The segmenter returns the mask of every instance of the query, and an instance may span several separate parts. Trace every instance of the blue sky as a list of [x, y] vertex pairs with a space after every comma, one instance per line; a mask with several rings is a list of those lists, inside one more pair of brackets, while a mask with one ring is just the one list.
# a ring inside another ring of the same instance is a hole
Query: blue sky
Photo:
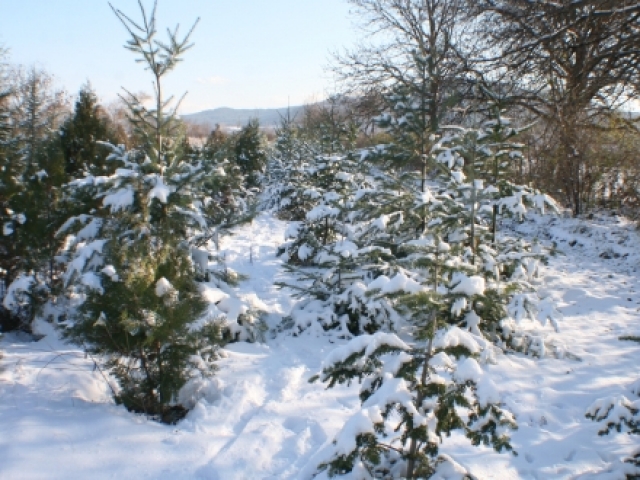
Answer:
[[[324, 69], [329, 62], [331, 52], [354, 44], [358, 35], [353, 30], [347, 1], [339, 0], [159, 0], [157, 17], [159, 28], [174, 27], [178, 22], [185, 31], [198, 16], [200, 22], [192, 38], [196, 45], [184, 56], [184, 62], [166, 78], [165, 90], [178, 96], [188, 90], [188, 95], [183, 104], [182, 112], [187, 113], [225, 106], [237, 108], [266, 108], [286, 106], [288, 101], [293, 105], [318, 100], [336, 89], [331, 77]], [[134, 59], [134, 55], [123, 48], [128, 34], [103, 0], [0, 0], [0, 45], [9, 49], [9, 61], [14, 64], [33, 65], [43, 68], [55, 76], [58, 85], [74, 95], [88, 79], [103, 102], [113, 101], [122, 86], [133, 92], [151, 91], [151, 78]], [[135, 19], [140, 18], [137, 0], [111, 0], [113, 5]], [[153, 0], [143, 0], [144, 6], [151, 8]]]

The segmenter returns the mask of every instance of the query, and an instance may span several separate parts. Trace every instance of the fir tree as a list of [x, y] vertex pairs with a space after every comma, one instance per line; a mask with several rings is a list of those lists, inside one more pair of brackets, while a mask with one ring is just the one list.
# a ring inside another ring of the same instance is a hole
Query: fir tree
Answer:
[[232, 157], [232, 143], [229, 135], [223, 131], [219, 124], [216, 124], [215, 128], [209, 134], [202, 149], [202, 154], [204, 158], [221, 162]]
[[293, 284], [279, 284], [295, 291], [297, 296], [303, 299], [294, 309], [291, 315], [295, 334], [308, 328], [314, 329], [334, 330], [339, 336], [348, 337], [367, 332], [372, 333], [380, 329], [392, 330], [397, 324], [397, 315], [386, 300], [371, 300], [364, 294], [366, 288], [364, 283], [383, 272], [389, 272], [389, 266], [384, 263], [392, 259], [391, 253], [384, 248], [369, 244], [366, 237], [362, 235], [357, 202], [358, 195], [367, 185], [368, 177], [351, 156], [318, 157], [314, 167], [309, 169], [308, 184], [299, 189], [308, 202], [308, 210], [303, 220], [292, 224], [288, 232], [291, 240], [281, 248], [288, 261], [288, 268], [298, 280]]
[[302, 121], [302, 132], [308, 142], [315, 146], [316, 155], [330, 156], [335, 155], [343, 155], [353, 150], [355, 146], [359, 125], [351, 111], [351, 107], [348, 100], [344, 97], [339, 95], [331, 95], [325, 102], [307, 107], [304, 112], [304, 117]]

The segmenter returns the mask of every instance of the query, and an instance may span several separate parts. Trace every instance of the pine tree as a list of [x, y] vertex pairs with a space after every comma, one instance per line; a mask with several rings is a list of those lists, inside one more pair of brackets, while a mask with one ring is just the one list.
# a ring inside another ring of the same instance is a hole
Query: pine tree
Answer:
[[[486, 164], [495, 165], [496, 157], [509, 156], [507, 137], [494, 129], [491, 122], [479, 128], [448, 128], [441, 138], [433, 137], [434, 146], [427, 160], [440, 171], [439, 177], [425, 183], [416, 175], [407, 185], [397, 180], [394, 188], [380, 192], [375, 188], [362, 193], [372, 206], [360, 219], [369, 226], [362, 229], [372, 246], [388, 246], [390, 275], [374, 265], [366, 265], [375, 275], [362, 283], [361, 296], [369, 301], [385, 301], [400, 319], [405, 340], [395, 334], [384, 331], [357, 337], [330, 355], [320, 376], [329, 386], [364, 378], [361, 390], [362, 409], [337, 437], [320, 469], [327, 468], [331, 475], [357, 470], [365, 478], [428, 478], [451, 459], [439, 456], [441, 438], [459, 429], [475, 444], [491, 445], [498, 451], [511, 450], [507, 430], [516, 427], [515, 418], [501, 406], [499, 392], [484, 375], [478, 359], [490, 363], [495, 352], [494, 345], [504, 348], [521, 347], [531, 354], [543, 356], [545, 347], [536, 339], [527, 337], [516, 327], [522, 316], [535, 314], [535, 274], [542, 252], [539, 248], [491, 229], [495, 205], [518, 216], [524, 214], [526, 197], [537, 193], [515, 186], [507, 189], [509, 197], [501, 197], [499, 189], [479, 178]], [[540, 322], [557, 321], [553, 310], [544, 305], [537, 311]], [[393, 185], [394, 174], [382, 174], [385, 184]], [[407, 219], [412, 219], [411, 228], [404, 228]]]
[[296, 283], [279, 285], [294, 290], [296, 296], [303, 299], [294, 309], [291, 315], [292, 325], [295, 333], [308, 329], [333, 330], [338, 336], [347, 337], [367, 332], [372, 333], [380, 329], [390, 330], [396, 326], [397, 316], [386, 300], [370, 301], [364, 294], [366, 281], [390, 269], [385, 263], [392, 255], [383, 248], [368, 243], [366, 237], [362, 235], [357, 206], [357, 196], [368, 184], [367, 176], [351, 155], [341, 156], [319, 157], [308, 173], [308, 183], [298, 186], [303, 198], [307, 199], [307, 211], [303, 220], [292, 224], [288, 232], [291, 240], [281, 248], [288, 261], [287, 269], [294, 273]]
[[217, 251], [219, 247], [219, 240], [222, 235], [228, 233], [232, 227], [251, 221], [255, 216], [257, 209], [257, 200], [256, 189], [247, 186], [246, 178], [240, 167], [235, 160], [236, 137], [223, 131], [220, 125], [216, 125], [207, 138], [205, 143], [198, 153], [198, 157], [212, 174], [207, 177], [203, 184], [203, 190], [212, 198], [208, 205], [208, 218], [214, 229], [215, 245]]
[[124, 143], [118, 137], [115, 129], [106, 113], [98, 103], [98, 98], [89, 83], [81, 88], [76, 101], [73, 114], [65, 121], [60, 130], [60, 139], [65, 159], [65, 171], [71, 178], [75, 178], [83, 171], [90, 172], [95, 175], [108, 173], [105, 169], [104, 161], [109, 151], [98, 142], [105, 142], [113, 144]]
[[[7, 236], [6, 224], [11, 228], [11, 222], [15, 219], [14, 214], [10, 207], [11, 198], [16, 190], [15, 162], [9, 161], [8, 143], [11, 133], [11, 129], [9, 113], [9, 102], [11, 93], [5, 62], [6, 50], [0, 46], [0, 223], [3, 227], [2, 236]], [[6, 290], [11, 281], [7, 268], [12, 261], [11, 242], [1, 241], [0, 246], [0, 299], [4, 299]], [[13, 316], [0, 302], [0, 328], [3, 332], [14, 320]]]
[[219, 162], [219, 163], [232, 156], [232, 144], [230, 140], [230, 136], [223, 131], [219, 124], [216, 124], [215, 128], [209, 134], [202, 149], [202, 154], [205, 158]]
[[61, 204], [61, 186], [64, 182], [63, 159], [57, 130], [66, 106], [64, 93], [53, 90], [51, 77], [42, 71], [31, 69], [27, 71], [19, 70], [15, 72], [12, 93], [9, 98], [9, 119], [11, 131], [4, 145], [3, 185], [4, 209], [3, 234], [8, 240], [0, 255], [7, 294], [3, 305], [11, 312], [13, 319], [11, 327], [30, 331], [31, 323], [39, 308], [49, 297], [57, 286], [60, 267], [54, 257], [60, 244], [54, 233], [64, 220], [64, 209]]
[[250, 188], [257, 187], [260, 183], [260, 176], [263, 172], [266, 164], [267, 158], [264, 139], [263, 135], [260, 131], [259, 121], [256, 119], [251, 119], [240, 131], [235, 138], [234, 152], [235, 156], [235, 162], [244, 176], [246, 186]]
[[389, 269], [382, 257], [391, 257], [383, 248], [370, 245], [367, 238], [362, 235], [359, 198], [370, 186], [371, 176], [369, 171], [360, 165], [358, 154], [353, 150], [355, 138], [355, 123], [337, 107], [341, 105], [334, 98], [327, 107], [308, 112], [304, 127], [295, 130], [286, 122], [281, 132], [279, 156], [291, 162], [281, 183], [287, 187], [280, 201], [280, 211], [294, 221], [286, 234], [288, 241], [280, 248], [287, 260], [287, 268], [296, 277], [296, 282], [278, 284], [294, 291], [301, 300], [293, 310], [286, 324], [296, 334], [304, 330], [325, 332], [347, 338], [367, 332], [371, 333], [381, 329], [393, 329], [399, 319], [386, 300], [370, 302], [364, 295], [364, 282]]
[[156, 40], [156, 3], [148, 15], [141, 2], [142, 23], [134, 22], [118, 9], [113, 10], [131, 35], [126, 47], [138, 55], [154, 76], [155, 108], [146, 109], [135, 95], [126, 96], [131, 121], [140, 145], [133, 151], [111, 145], [111, 154], [106, 160], [121, 165], [112, 176], [87, 176], [70, 183], [75, 190], [102, 199], [102, 204], [95, 215], [82, 215], [70, 219], [61, 230], [61, 234], [74, 234], [67, 240], [69, 261], [64, 279], [71, 295], [86, 295], [86, 300], [66, 326], [65, 336], [90, 352], [106, 356], [107, 366], [119, 381], [115, 399], [130, 410], [154, 416], [168, 422], [174, 422], [184, 414], [184, 408], [176, 403], [179, 390], [194, 375], [210, 375], [221, 335], [218, 319], [209, 314], [196, 281], [196, 267], [191, 256], [192, 240], [211, 233], [208, 211], [213, 202], [202, 186], [216, 172], [210, 171], [208, 162], [188, 157], [182, 149], [180, 124], [162, 94], [162, 79], [177, 63], [190, 46], [189, 39], [194, 27], [181, 39], [177, 30], [171, 31], [167, 42]]
[[359, 128], [359, 124], [352, 113], [350, 104], [347, 98], [339, 95], [332, 95], [322, 103], [306, 107], [302, 121], [302, 132], [308, 143], [314, 145], [316, 154], [325, 156], [340, 155], [353, 151]]
[[287, 116], [280, 119], [280, 123], [276, 130], [276, 137], [275, 144], [267, 163], [265, 191], [266, 207], [275, 209], [279, 217], [285, 220], [300, 221], [304, 219], [307, 212], [310, 208], [311, 199], [304, 194], [306, 187], [309, 183], [309, 168], [314, 159], [314, 153], [310, 142], [304, 135], [303, 129], [298, 125], [288, 109]]

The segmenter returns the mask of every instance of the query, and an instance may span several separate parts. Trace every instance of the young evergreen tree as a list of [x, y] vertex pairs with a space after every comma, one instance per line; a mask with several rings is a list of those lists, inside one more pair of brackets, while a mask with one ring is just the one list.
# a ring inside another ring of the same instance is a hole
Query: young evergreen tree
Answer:
[[321, 107], [308, 111], [304, 126], [295, 130], [285, 122], [278, 144], [280, 158], [291, 161], [282, 182], [286, 187], [280, 200], [280, 210], [289, 219], [295, 220], [287, 232], [287, 242], [280, 248], [287, 260], [286, 268], [294, 274], [297, 282], [280, 284], [280, 286], [292, 289], [301, 300], [293, 310], [287, 324], [296, 335], [304, 329], [348, 338], [362, 333], [394, 328], [398, 317], [386, 300], [371, 302], [363, 295], [365, 281], [388, 269], [381, 257], [390, 258], [383, 248], [371, 245], [361, 232], [361, 218], [359, 196], [370, 187], [371, 174], [359, 164], [359, 157], [353, 149], [357, 124], [340, 110], [335, 97], [327, 108]]
[[[498, 188], [478, 178], [486, 164], [493, 165], [511, 151], [507, 134], [496, 130], [492, 122], [478, 128], [448, 128], [441, 138], [434, 137], [429, 162], [438, 166], [441, 176], [424, 184], [417, 175], [407, 186], [397, 181], [395, 190], [408, 192], [395, 195], [390, 188], [381, 193], [374, 188], [362, 194], [374, 207], [367, 211], [369, 226], [362, 229], [373, 246], [388, 245], [390, 274], [372, 265], [367, 266], [375, 275], [363, 281], [361, 297], [372, 301], [386, 301], [401, 322], [403, 337], [384, 331], [357, 337], [328, 357], [320, 377], [331, 386], [357, 379], [365, 379], [361, 389], [362, 409], [345, 427], [328, 450], [321, 468], [334, 475], [355, 471], [364, 478], [427, 478], [453, 467], [450, 459], [439, 455], [443, 436], [460, 429], [473, 443], [491, 445], [497, 450], [511, 450], [507, 431], [517, 425], [513, 416], [502, 409], [500, 391], [484, 376], [480, 363], [492, 361], [496, 346], [503, 348], [519, 347], [533, 355], [544, 356], [544, 343], [538, 338], [527, 337], [517, 329], [526, 314], [543, 322], [558, 320], [552, 307], [544, 302], [535, 310], [535, 284], [536, 266], [542, 254], [538, 247], [492, 230], [493, 204], [516, 215], [524, 215], [527, 196], [537, 193], [513, 186], [503, 198]], [[417, 214], [411, 228], [402, 230], [405, 219]]]
[[291, 315], [292, 325], [295, 333], [308, 329], [321, 331], [330, 330], [341, 337], [349, 337], [367, 332], [372, 333], [380, 329], [390, 330], [396, 327], [398, 317], [385, 299], [372, 301], [365, 296], [365, 283], [382, 272], [388, 273], [390, 267], [384, 262], [392, 259], [391, 253], [376, 245], [371, 245], [361, 231], [357, 197], [368, 185], [368, 177], [351, 155], [317, 158], [314, 167], [309, 170], [308, 184], [299, 189], [307, 202], [308, 210], [303, 220], [293, 223], [288, 232], [290, 241], [281, 248], [289, 263], [286, 268], [292, 272], [297, 280], [294, 284], [279, 284], [295, 291], [297, 296], [303, 299], [294, 309]]
[[44, 72], [33, 68], [27, 71], [17, 70], [13, 76], [14, 82], [9, 104], [10, 134], [4, 145], [3, 185], [4, 209], [3, 235], [7, 240], [1, 256], [7, 295], [4, 300], [4, 306], [11, 312], [13, 320], [11, 327], [30, 331], [32, 321], [38, 309], [49, 297], [56, 287], [60, 267], [54, 257], [60, 244], [54, 233], [64, 220], [64, 209], [61, 204], [61, 187], [64, 181], [63, 159], [59, 141], [58, 128], [66, 109], [65, 94], [52, 88], [52, 78]]
[[276, 130], [276, 138], [274, 147], [267, 163], [266, 174], [265, 198], [267, 207], [275, 209], [279, 217], [285, 220], [299, 221], [304, 219], [307, 212], [310, 208], [310, 198], [303, 194], [309, 184], [309, 168], [314, 158], [311, 142], [304, 136], [304, 131], [287, 110], [287, 116], [280, 119], [280, 123]]
[[359, 127], [359, 123], [352, 111], [352, 106], [346, 97], [339, 95], [332, 95], [320, 104], [310, 105], [305, 108], [302, 123], [302, 133], [309, 143], [315, 146], [316, 155], [330, 156], [335, 155], [341, 155], [354, 150]]
[[443, 437], [460, 429], [475, 445], [484, 444], [493, 446], [498, 451], [511, 449], [507, 431], [516, 426], [514, 417], [502, 408], [500, 392], [483, 373], [480, 363], [491, 361], [495, 353], [492, 341], [502, 342], [495, 333], [496, 327], [509, 318], [509, 302], [516, 290], [527, 285], [514, 279], [489, 281], [485, 272], [489, 265], [495, 265], [498, 256], [488, 248], [481, 250], [485, 256], [482, 266], [473, 263], [471, 254], [460, 236], [450, 244], [441, 239], [452, 231], [446, 227], [448, 217], [458, 215], [460, 205], [452, 199], [448, 191], [433, 196], [431, 213], [434, 218], [429, 233], [402, 246], [406, 256], [395, 259], [399, 266], [395, 276], [380, 275], [363, 286], [364, 296], [369, 302], [386, 300], [402, 321], [402, 333], [409, 334], [408, 343], [395, 334], [382, 332], [357, 337], [344, 347], [332, 353], [325, 362], [321, 378], [330, 386], [364, 378], [361, 390], [362, 408], [337, 437], [321, 468], [328, 468], [330, 474], [342, 474], [357, 469], [364, 478], [428, 478], [446, 468], [452, 468], [446, 458], [439, 455]]
[[204, 144], [202, 150], [202, 154], [204, 158], [221, 162], [231, 157], [232, 155], [232, 143], [229, 135], [223, 131], [219, 124], [216, 124], [215, 128], [211, 131]]
[[111, 122], [107, 114], [99, 104], [97, 97], [89, 83], [81, 88], [76, 101], [73, 114], [65, 121], [60, 130], [60, 139], [65, 159], [65, 170], [68, 176], [72, 178], [78, 177], [82, 171], [98, 175], [108, 173], [105, 169], [105, 160], [109, 150], [99, 142], [106, 142], [116, 145], [124, 142], [118, 137], [116, 128]]
[[[5, 61], [6, 55], [6, 50], [0, 46], [0, 223], [3, 227], [2, 236], [6, 236], [5, 226], [14, 220], [14, 214], [10, 207], [10, 200], [16, 190], [15, 162], [9, 162], [8, 143], [11, 133], [11, 128], [9, 112], [9, 104], [11, 92]], [[1, 241], [0, 246], [0, 299], [4, 299], [7, 288], [11, 281], [7, 270], [12, 256], [10, 242]], [[0, 302], [0, 330], [4, 331], [12, 323], [13, 315]]]
[[94, 215], [83, 215], [70, 219], [61, 230], [61, 234], [74, 233], [67, 241], [69, 260], [65, 281], [71, 294], [87, 297], [64, 330], [68, 339], [83, 346], [90, 352], [106, 356], [108, 369], [116, 376], [119, 386], [115, 399], [130, 410], [147, 414], [168, 422], [176, 421], [185, 411], [177, 402], [178, 392], [188, 379], [198, 374], [211, 374], [221, 336], [217, 319], [207, 313], [207, 306], [195, 281], [196, 273], [189, 240], [209, 230], [208, 208], [213, 202], [201, 185], [216, 172], [208, 170], [208, 163], [185, 156], [178, 135], [181, 131], [173, 110], [162, 96], [162, 80], [176, 65], [190, 45], [189, 39], [194, 27], [183, 37], [178, 37], [178, 29], [169, 32], [168, 42], [156, 38], [156, 3], [150, 13], [139, 3], [143, 22], [135, 22], [118, 10], [113, 10], [131, 35], [126, 47], [137, 54], [153, 75], [155, 88], [155, 108], [146, 109], [133, 94], [127, 96], [131, 121], [140, 145], [131, 151], [112, 145], [109, 160], [120, 166], [112, 176], [87, 176], [70, 184], [84, 195], [91, 193], [103, 203]]
[[236, 164], [245, 178], [245, 184], [250, 188], [257, 187], [260, 183], [260, 176], [264, 171], [267, 159], [264, 135], [261, 133], [258, 119], [251, 119], [240, 131], [234, 139], [235, 143], [234, 147], [235, 159]]

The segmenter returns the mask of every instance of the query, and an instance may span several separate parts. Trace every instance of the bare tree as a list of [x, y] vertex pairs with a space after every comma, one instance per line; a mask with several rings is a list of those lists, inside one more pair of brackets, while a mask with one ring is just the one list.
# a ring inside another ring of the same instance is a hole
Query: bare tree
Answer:
[[409, 161], [423, 158], [431, 150], [430, 135], [436, 132], [445, 110], [444, 105], [451, 101], [461, 64], [458, 57], [460, 49], [457, 41], [461, 36], [461, 0], [348, 0], [355, 8], [353, 13], [362, 21], [360, 27], [366, 39], [353, 50], [336, 56], [337, 63], [335, 70], [349, 92], [367, 102], [369, 112], [375, 111], [377, 102], [377, 113], [393, 111], [398, 105], [398, 94], [411, 103], [411, 132], [406, 140], [413, 157]]
[[561, 0], [552, 2], [523, 0], [479, 0], [468, 3], [479, 27], [478, 34], [490, 48], [476, 64], [480, 70], [503, 73], [515, 87], [513, 98], [515, 102], [546, 122], [554, 133], [553, 143], [558, 147], [552, 150], [557, 160], [554, 171], [562, 187], [566, 202], [571, 205], [575, 214], [582, 213], [591, 183], [589, 177], [589, 156], [581, 139], [587, 131], [595, 128], [600, 129], [608, 123], [607, 116], [629, 98], [633, 90], [637, 92], [640, 60], [640, 3], [624, 0]]

